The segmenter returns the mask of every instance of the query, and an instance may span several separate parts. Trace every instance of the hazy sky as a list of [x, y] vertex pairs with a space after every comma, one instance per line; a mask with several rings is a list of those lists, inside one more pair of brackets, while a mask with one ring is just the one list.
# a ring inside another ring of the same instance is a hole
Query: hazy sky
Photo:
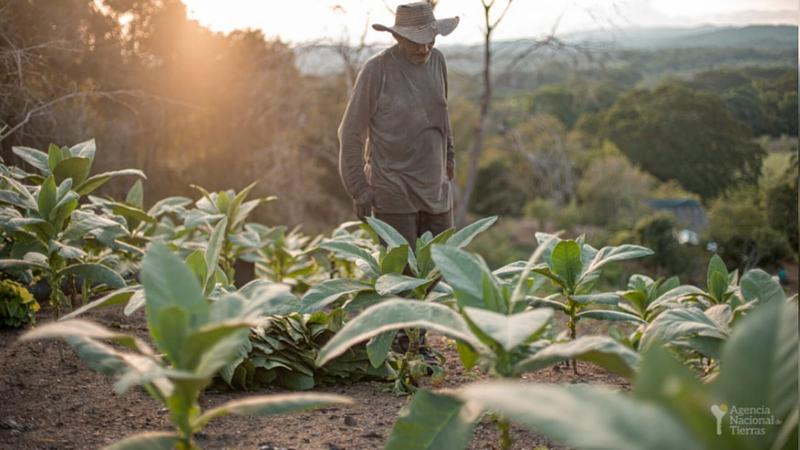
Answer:
[[[514, 0], [507, 16], [496, 32], [496, 38], [503, 39], [537, 36], [549, 32], [557, 22], [559, 33], [602, 28], [623, 28], [635, 26], [693, 26], [707, 24], [722, 24], [741, 25], [753, 23], [784, 24], [798, 24], [798, 0]], [[280, 36], [283, 40], [295, 42], [346, 36], [357, 38], [367, 22], [391, 25], [394, 19], [387, 9], [412, 0], [184, 0], [191, 17], [217, 31], [228, 31], [238, 28], [260, 28], [269, 37]], [[472, 43], [481, 40], [482, 10], [479, 0], [440, 0], [436, 13], [437, 17], [461, 16], [461, 22], [457, 30], [445, 39], [449, 43]], [[369, 28], [366, 40], [372, 42], [388, 41], [387, 33], [380, 33]], [[506, 0], [496, 0], [501, 8]]]

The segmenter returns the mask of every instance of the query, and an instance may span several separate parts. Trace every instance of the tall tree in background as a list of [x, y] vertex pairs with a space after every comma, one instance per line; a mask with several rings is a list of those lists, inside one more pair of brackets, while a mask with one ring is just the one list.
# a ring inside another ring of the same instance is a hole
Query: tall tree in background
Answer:
[[484, 14], [483, 41], [483, 55], [482, 88], [479, 107], [479, 117], [473, 128], [472, 139], [464, 188], [455, 212], [455, 221], [457, 226], [461, 226], [465, 223], [467, 210], [476, 184], [479, 162], [484, 149], [484, 143], [485, 133], [488, 125], [492, 99], [492, 82], [491, 73], [492, 51], [491, 46], [493, 33], [508, 12], [513, 0], [507, 0], [494, 20], [492, 12], [497, 10], [495, 6], [496, 0], [481, 0]]
[[661, 86], [654, 90], [634, 90], [623, 96], [606, 114], [604, 126], [606, 135], [634, 163], [663, 181], [675, 179], [686, 189], [708, 200], [726, 192], [736, 186], [744, 184], [755, 185], [759, 179], [764, 149], [752, 142], [750, 133], [746, 125], [732, 118], [722, 101], [713, 95], [696, 91], [679, 84], [670, 83]]

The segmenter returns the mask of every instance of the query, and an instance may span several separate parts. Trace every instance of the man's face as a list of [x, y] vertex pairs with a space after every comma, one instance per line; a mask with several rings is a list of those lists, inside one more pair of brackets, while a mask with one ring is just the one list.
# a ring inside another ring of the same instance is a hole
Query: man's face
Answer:
[[433, 47], [435, 43], [435, 39], [429, 43], [423, 44], [419, 44], [397, 35], [394, 36], [398, 42], [400, 49], [404, 55], [412, 64], [419, 65], [426, 63], [430, 56]]

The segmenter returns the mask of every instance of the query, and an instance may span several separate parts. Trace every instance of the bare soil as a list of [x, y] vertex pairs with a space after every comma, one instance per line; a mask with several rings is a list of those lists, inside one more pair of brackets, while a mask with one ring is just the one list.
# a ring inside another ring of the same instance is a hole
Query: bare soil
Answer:
[[[167, 411], [140, 388], [133, 389], [122, 395], [114, 394], [113, 380], [89, 370], [65, 343], [54, 341], [21, 343], [16, 340], [24, 330], [0, 330], [0, 449], [87, 449], [103, 447], [129, 435], [145, 431], [172, 430]], [[411, 397], [398, 397], [390, 393], [380, 383], [356, 383], [316, 389], [320, 391], [347, 395], [355, 401], [353, 406], [271, 417], [226, 417], [213, 421], [197, 438], [197, 443], [205, 449], [253, 449], [264, 450], [287, 449], [380, 449], [389, 434], [399, 411]], [[571, 370], [544, 369], [524, 376], [525, 381], [547, 383], [587, 383], [605, 385], [617, 389], [630, 389], [627, 381], [590, 364], [579, 363], [579, 376], [574, 375]], [[477, 371], [464, 372], [451, 341], [439, 336], [430, 336], [430, 343], [447, 357], [447, 377], [439, 387], [454, 387], [486, 378]], [[124, 316], [120, 308], [87, 313], [88, 318], [112, 328], [146, 337], [148, 333], [142, 312], [129, 317]], [[514, 449], [562, 448], [543, 437], [519, 427], [513, 427]], [[471, 449], [496, 449], [499, 435], [493, 423], [486, 419], [475, 430]], [[206, 408], [256, 393], [207, 392], [200, 403]], [[51, 312], [45, 309], [37, 316], [40, 323], [52, 320]]]

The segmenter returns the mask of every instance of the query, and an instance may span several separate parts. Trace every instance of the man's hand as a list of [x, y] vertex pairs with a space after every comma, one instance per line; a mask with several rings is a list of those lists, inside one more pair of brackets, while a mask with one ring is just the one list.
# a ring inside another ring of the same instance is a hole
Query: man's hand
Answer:
[[448, 180], [452, 180], [454, 179], [455, 171], [455, 161], [453, 160], [448, 159], [447, 162], [446, 166], [447, 176]]
[[356, 216], [359, 220], [364, 221], [367, 216], [371, 215], [374, 196], [372, 189], [373, 188], [369, 188], [358, 197], [359, 198], [354, 199], [354, 211]]

